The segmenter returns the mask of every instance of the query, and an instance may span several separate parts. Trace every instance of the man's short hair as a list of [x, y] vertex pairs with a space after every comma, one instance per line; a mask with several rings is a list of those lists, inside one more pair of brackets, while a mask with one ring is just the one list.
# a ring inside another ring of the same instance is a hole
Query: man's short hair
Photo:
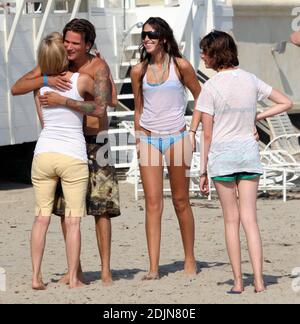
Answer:
[[92, 48], [94, 44], [96, 36], [96, 33], [94, 25], [87, 20], [85, 19], [81, 19], [75, 18], [65, 25], [63, 32], [63, 39], [65, 39], [66, 33], [69, 31], [80, 33], [83, 37], [85, 41], [85, 43], [90, 43]]

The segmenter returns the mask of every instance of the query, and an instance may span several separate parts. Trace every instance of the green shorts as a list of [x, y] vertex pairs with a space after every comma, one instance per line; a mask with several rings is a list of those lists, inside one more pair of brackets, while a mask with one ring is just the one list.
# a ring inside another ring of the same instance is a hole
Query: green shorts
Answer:
[[261, 176], [261, 174], [256, 173], [240, 172], [238, 173], [234, 173], [229, 175], [212, 177], [212, 180], [215, 181], [230, 182], [234, 182], [238, 180], [249, 180], [257, 178]]

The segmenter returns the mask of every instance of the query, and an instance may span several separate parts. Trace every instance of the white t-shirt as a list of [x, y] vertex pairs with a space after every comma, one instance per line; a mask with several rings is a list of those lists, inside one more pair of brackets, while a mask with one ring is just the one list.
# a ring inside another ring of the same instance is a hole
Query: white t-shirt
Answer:
[[265, 99], [269, 97], [272, 91], [272, 87], [263, 82], [254, 75], [239, 68], [238, 69], [222, 71], [217, 74], [204, 84], [198, 100], [197, 110], [204, 112], [213, 116], [213, 136], [208, 158], [208, 168], [211, 177], [228, 175], [239, 172], [260, 173], [264, 173], [260, 161], [259, 146], [254, 137], [254, 128], [256, 116], [256, 111], [257, 101]]
[[[44, 126], [37, 142], [34, 154], [36, 155], [41, 153], [50, 152], [54, 152], [63, 154], [82, 160], [87, 161], [87, 157], [85, 140], [83, 134], [83, 114], [65, 107], [54, 107], [52, 108], [43, 108], [42, 111]], [[79, 101], [85, 101], [78, 92], [77, 87], [77, 81], [80, 73], [74, 73], [71, 78], [72, 84], [72, 89], [65, 92], [60, 92], [54, 88], [44, 87], [40, 89], [40, 94], [53, 91], [58, 93], [66, 97]]]

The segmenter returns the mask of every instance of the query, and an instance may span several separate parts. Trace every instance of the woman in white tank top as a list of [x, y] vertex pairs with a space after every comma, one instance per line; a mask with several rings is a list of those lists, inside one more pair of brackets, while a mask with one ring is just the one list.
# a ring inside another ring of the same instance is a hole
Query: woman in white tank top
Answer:
[[[77, 274], [81, 244], [80, 231], [80, 218], [85, 215], [85, 201], [88, 177], [88, 169], [85, 142], [82, 128], [83, 116], [77, 112], [61, 106], [43, 109], [36, 100], [38, 114], [43, 127], [35, 149], [35, 154], [32, 166], [32, 181], [34, 188], [36, 204], [36, 217], [32, 228], [31, 245], [31, 251], [33, 268], [32, 289], [42, 290], [46, 288], [41, 277], [41, 266], [47, 230], [50, 223], [54, 199], [56, 185], [59, 178], [61, 179], [65, 197], [67, 201], [66, 216], [66, 246], [68, 265], [68, 271], [70, 275], [70, 288], [82, 286]], [[38, 56], [38, 61], [41, 71], [45, 75], [57, 75], [65, 71], [65, 76], [72, 81], [72, 88], [63, 95], [69, 98], [81, 101], [86, 93], [94, 95], [93, 80], [87, 75], [68, 72], [68, 65], [67, 54], [62, 41], [62, 37], [56, 32], [46, 37], [41, 43]], [[40, 93], [51, 92], [60, 92], [56, 89], [47, 86], [40, 89]]]
[[[225, 225], [225, 233], [227, 248], [234, 276], [234, 285], [228, 294], [240, 294], [244, 291], [241, 265], [241, 252], [239, 231], [241, 222], [245, 231], [254, 274], [254, 286], [255, 292], [261, 292], [265, 290], [262, 271], [263, 265], [263, 258], [261, 238], [257, 222], [256, 200], [260, 174], [264, 172], [260, 163], [259, 145], [254, 137], [254, 126], [256, 121], [279, 114], [291, 108], [293, 104], [285, 95], [269, 86], [254, 75], [239, 68], [236, 44], [231, 36], [221, 31], [213, 31], [202, 39], [200, 45], [202, 52], [202, 57], [207, 67], [216, 70], [218, 73], [205, 83], [198, 101], [198, 110], [202, 112], [202, 120], [204, 135], [204, 147], [202, 159], [202, 174], [200, 178], [200, 188], [203, 193], [208, 193], [208, 187], [207, 168], [216, 188], [222, 206]], [[262, 113], [256, 114], [257, 101], [267, 99], [272, 101], [276, 104]]]
[[149, 272], [143, 280], [159, 279], [159, 262], [161, 231], [161, 220], [163, 209], [163, 154], [165, 154], [168, 167], [173, 202], [180, 226], [185, 256], [185, 262], [184, 269], [187, 274], [196, 274], [196, 264], [194, 254], [194, 221], [189, 199], [189, 180], [188, 175], [192, 154], [192, 148], [186, 128], [184, 116], [187, 103], [185, 86], [190, 90], [196, 102], [201, 89], [193, 68], [181, 55], [170, 26], [162, 18], [149, 18], [143, 26], [141, 52], [141, 62], [133, 68], [131, 74], [132, 84], [135, 100], [135, 124], [137, 147], [140, 159], [140, 170], [146, 201], [146, 232], [150, 262]]

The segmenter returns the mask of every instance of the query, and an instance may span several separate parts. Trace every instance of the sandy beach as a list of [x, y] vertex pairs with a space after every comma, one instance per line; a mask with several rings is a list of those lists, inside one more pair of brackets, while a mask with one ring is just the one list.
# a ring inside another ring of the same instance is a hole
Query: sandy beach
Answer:
[[300, 267], [300, 236], [299, 199], [290, 199], [284, 204], [281, 199], [259, 199], [258, 204], [259, 222], [263, 239], [265, 266], [265, 280], [269, 290], [261, 294], [253, 293], [251, 269], [244, 236], [242, 236], [243, 256], [243, 271], [245, 282], [245, 293], [239, 296], [226, 295], [232, 284], [232, 274], [226, 251], [224, 239], [223, 221], [219, 202], [215, 199], [209, 200], [191, 197], [196, 225], [196, 237], [195, 248], [199, 272], [196, 277], [190, 278], [183, 275], [183, 254], [178, 224], [170, 198], [166, 198], [163, 218], [162, 241], [160, 267], [161, 279], [150, 282], [141, 281], [141, 277], [147, 272], [148, 260], [144, 224], [144, 201], [142, 196], [137, 203], [134, 199], [134, 186], [124, 182], [120, 183], [122, 215], [112, 221], [113, 228], [112, 259], [111, 263], [114, 283], [111, 287], [103, 287], [100, 280], [100, 260], [96, 243], [93, 217], [85, 217], [82, 223], [82, 261], [85, 277], [89, 284], [83, 288], [72, 290], [65, 286], [60, 285], [56, 282], [66, 270], [66, 262], [63, 238], [58, 217], [53, 217], [48, 233], [46, 249], [43, 264], [43, 277], [48, 286], [46, 291], [31, 291], [31, 263], [29, 245], [30, 234], [33, 220], [34, 198], [32, 186], [0, 182], [0, 267], [5, 268], [7, 277], [7, 292], [0, 291], [0, 303], [99, 303], [103, 304], [126, 303], [176, 304], [203, 303], [300, 303], [300, 292], [293, 291], [291, 283], [298, 281], [292, 277], [293, 268]]

